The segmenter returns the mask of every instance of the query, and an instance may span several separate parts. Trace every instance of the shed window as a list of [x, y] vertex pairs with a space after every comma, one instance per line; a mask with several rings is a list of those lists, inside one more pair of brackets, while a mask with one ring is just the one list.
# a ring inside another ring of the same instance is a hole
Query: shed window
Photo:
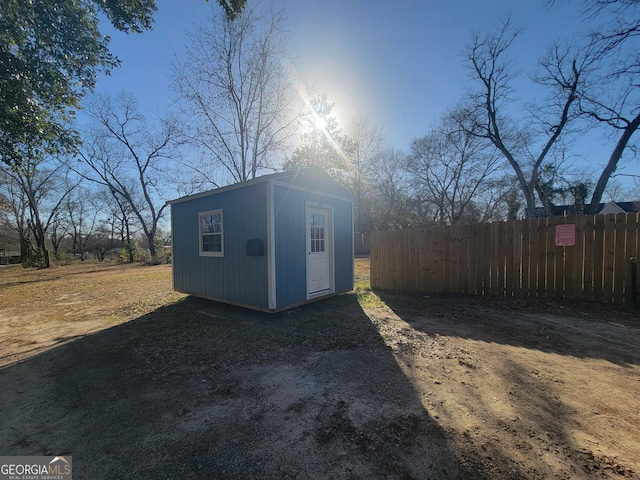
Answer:
[[310, 248], [312, 253], [318, 253], [325, 252], [325, 228], [324, 221], [325, 219], [324, 214], [311, 213], [310, 218]]
[[200, 256], [224, 256], [223, 218], [223, 210], [212, 210], [214, 211], [203, 212], [199, 214], [200, 242]]

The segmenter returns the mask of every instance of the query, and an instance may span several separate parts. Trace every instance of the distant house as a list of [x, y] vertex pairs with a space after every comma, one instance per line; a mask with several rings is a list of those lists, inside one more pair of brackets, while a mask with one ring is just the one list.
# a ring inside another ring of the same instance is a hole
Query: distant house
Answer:
[[623, 213], [629, 213], [636, 212], [640, 211], [640, 200], [633, 202], [614, 202], [612, 201], [605, 204], [598, 210], [598, 214]]
[[[597, 214], [610, 214], [640, 212], [640, 200], [636, 201], [628, 202], [615, 202], [611, 201], [606, 203], [599, 203]], [[566, 216], [579, 214], [578, 213], [575, 205], [561, 205], [557, 206], [554, 206], [554, 213], [552, 216]], [[545, 207], [536, 207], [535, 212], [535, 217], [538, 218], [550, 216], [546, 211]]]
[[274, 312], [351, 290], [354, 282], [353, 198], [323, 170], [305, 169], [300, 171], [272, 174], [241, 183], [171, 201], [173, 268], [174, 290], [201, 297], [260, 310]]
[[19, 251], [11, 251], [0, 248], [0, 265], [5, 266], [12, 264], [16, 264], [20, 263], [21, 255]]

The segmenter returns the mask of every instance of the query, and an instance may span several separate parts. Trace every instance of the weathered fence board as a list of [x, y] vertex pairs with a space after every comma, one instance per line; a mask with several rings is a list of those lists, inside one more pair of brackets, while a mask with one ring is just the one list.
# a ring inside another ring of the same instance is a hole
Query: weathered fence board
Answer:
[[[456, 226], [442, 226], [414, 230], [374, 231], [371, 237], [371, 283], [374, 288], [400, 291], [434, 293], [459, 293], [477, 295], [548, 297], [580, 299], [628, 304], [634, 300], [631, 285], [631, 258], [640, 256], [640, 213], [538, 218], [514, 222], [499, 222], [488, 224]], [[556, 225], [575, 225], [575, 246], [557, 246]]]

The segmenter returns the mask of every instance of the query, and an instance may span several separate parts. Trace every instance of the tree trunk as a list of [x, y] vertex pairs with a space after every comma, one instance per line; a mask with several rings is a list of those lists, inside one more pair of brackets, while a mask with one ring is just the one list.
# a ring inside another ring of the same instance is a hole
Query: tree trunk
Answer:
[[20, 237], [20, 264], [26, 264], [29, 259], [31, 250], [31, 246], [29, 241], [22, 230], [19, 235]]
[[156, 259], [156, 253], [155, 236], [155, 232], [150, 232], [147, 236], [149, 246], [150, 255], [153, 261]]
[[133, 246], [132, 248], [130, 233], [129, 225], [128, 220], [125, 219], [126, 239], [126, 248], [128, 255], [128, 263], [134, 263]]
[[60, 260], [59, 250], [60, 242], [56, 240], [57, 241], [53, 241], [53, 237], [52, 239], [53, 253], [54, 257], [56, 260]]
[[34, 235], [36, 243], [36, 248], [42, 255], [43, 264], [42, 265], [43, 268], [50, 268], [50, 257], [49, 252], [46, 246], [46, 238], [41, 224], [38, 219], [34, 228]]
[[610, 178], [615, 171], [618, 163], [625, 149], [633, 134], [640, 126], [640, 112], [624, 129], [611, 155], [607, 164], [598, 180], [589, 205], [586, 209], [585, 213], [594, 215], [596, 214], [607, 184]]
[[48, 249], [47, 250], [46, 246], [42, 245], [43, 261], [43, 267], [45, 268], [49, 268], [50, 266], [50, 257]]

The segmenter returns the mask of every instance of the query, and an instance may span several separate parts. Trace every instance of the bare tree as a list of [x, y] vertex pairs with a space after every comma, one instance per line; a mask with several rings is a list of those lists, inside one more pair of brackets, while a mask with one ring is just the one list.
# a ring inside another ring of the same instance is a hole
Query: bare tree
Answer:
[[372, 174], [372, 183], [376, 193], [375, 206], [376, 217], [374, 226], [380, 229], [395, 229], [409, 226], [412, 221], [412, 216], [409, 206], [410, 200], [408, 196], [410, 174], [406, 169], [406, 155], [397, 149], [389, 148], [381, 153], [377, 162], [375, 170]]
[[[127, 201], [116, 193], [111, 191], [107, 188], [103, 188], [97, 192], [96, 199], [103, 207], [104, 212], [107, 217], [104, 226], [108, 228], [110, 241], [114, 248], [118, 246], [125, 249], [128, 262], [131, 263], [135, 262], [134, 253], [133, 236], [138, 233], [140, 228], [136, 221], [135, 216], [132, 211], [131, 207]], [[132, 186], [129, 190], [133, 191], [136, 189]]]
[[618, 178], [613, 178], [607, 183], [607, 187], [603, 196], [603, 201], [607, 202], [612, 201], [616, 202], [632, 200], [638, 200], [640, 188], [638, 184], [632, 185], [628, 185], [624, 183]]
[[175, 121], [171, 120], [162, 120], [156, 130], [152, 130], [138, 110], [137, 101], [132, 95], [121, 94], [114, 105], [109, 97], [96, 97], [89, 111], [95, 122], [94, 129], [86, 136], [88, 140], [78, 154], [85, 168], [77, 168], [78, 173], [87, 179], [105, 187], [118, 201], [125, 202], [141, 226], [148, 241], [151, 257], [156, 258], [155, 237], [158, 226], [167, 205], [164, 196], [166, 192], [163, 176], [169, 159], [174, 158], [178, 132]]
[[0, 169], [0, 187], [2, 188], [3, 210], [3, 214], [6, 224], [17, 234], [20, 253], [20, 263], [24, 264], [28, 261], [32, 249], [27, 222], [28, 202], [25, 194], [18, 184], [4, 169]]
[[107, 256], [109, 252], [114, 246], [114, 240], [108, 229], [108, 225], [102, 224], [96, 229], [88, 239], [86, 246], [86, 248], [94, 253], [98, 261], [102, 262]]
[[186, 62], [174, 64], [174, 83], [177, 94], [190, 121], [184, 133], [202, 154], [201, 162], [186, 164], [215, 187], [230, 182], [242, 182], [253, 178], [260, 172], [273, 167], [273, 160], [284, 148], [295, 120], [290, 111], [295, 99], [295, 93], [287, 63], [286, 36], [282, 29], [283, 13], [262, 13], [254, 6], [248, 6], [232, 23], [216, 11], [209, 21], [200, 25], [191, 35], [191, 43], [187, 48]]
[[376, 222], [372, 214], [373, 197], [376, 193], [373, 186], [374, 174], [376, 170], [384, 149], [384, 140], [382, 128], [374, 125], [363, 115], [357, 115], [347, 127], [345, 137], [343, 149], [348, 161], [342, 182], [353, 195], [355, 199], [355, 211], [354, 228], [360, 232], [370, 232]]
[[640, 36], [640, 4], [634, 0], [583, 0], [587, 15], [594, 20], [601, 16], [612, 20], [591, 32], [588, 48], [592, 50], [599, 60], [598, 76], [589, 87], [581, 92], [581, 108], [584, 113], [600, 124], [608, 125], [615, 139], [615, 145], [596, 183], [587, 212], [595, 215], [609, 181], [614, 175], [624, 154], [632, 147], [632, 137], [640, 127], [640, 85], [637, 80], [640, 69], [640, 48], [637, 41]]
[[68, 197], [65, 203], [65, 208], [67, 212], [67, 218], [70, 226], [72, 241], [72, 248], [74, 256], [80, 255], [80, 260], [84, 262], [88, 249], [87, 247], [97, 226], [99, 213], [99, 209], [93, 200], [93, 193], [82, 187]]
[[[490, 211], [495, 203], [494, 193], [496, 175], [503, 167], [503, 161], [493, 148], [489, 145], [473, 130], [462, 130], [458, 128], [457, 120], [461, 112], [451, 112], [442, 116], [428, 135], [413, 141], [407, 163], [407, 169], [411, 173], [415, 190], [422, 190], [423, 201], [431, 202], [436, 209], [438, 223], [444, 224], [472, 223], [483, 219], [488, 215], [482, 211]], [[470, 215], [470, 210], [474, 210], [474, 215]]]
[[588, 50], [575, 54], [569, 49], [554, 44], [540, 63], [541, 72], [532, 78], [536, 83], [547, 88], [548, 98], [542, 103], [532, 105], [528, 110], [528, 119], [515, 119], [509, 115], [512, 102], [512, 84], [518, 73], [508, 57], [508, 53], [519, 33], [507, 19], [496, 32], [482, 37], [474, 35], [466, 53], [471, 75], [477, 87], [467, 97], [466, 110], [458, 117], [461, 128], [470, 134], [488, 140], [505, 158], [513, 170], [526, 203], [526, 211], [529, 216], [534, 214], [542, 164], [550, 159], [550, 155], [557, 146], [569, 123], [580, 115], [577, 102], [578, 92], [594, 59]]
[[[51, 263], [49, 251], [47, 247], [47, 231], [54, 221], [66, 197], [76, 186], [62, 183], [61, 169], [64, 165], [54, 159], [40, 156], [36, 156], [11, 167], [7, 166], [0, 167], [4, 174], [13, 184], [10, 191], [15, 201], [16, 224], [20, 225], [21, 237], [21, 247], [28, 251], [35, 251], [36, 256], [32, 263], [48, 268]], [[25, 219], [28, 230], [35, 242], [35, 246], [30, 245], [29, 237], [26, 233], [23, 223]]]
[[65, 237], [67, 237], [69, 233], [69, 226], [67, 221], [61, 210], [57, 211], [53, 219], [49, 229], [49, 236], [53, 250], [53, 255], [56, 260], [60, 260], [60, 246]]
[[[12, 207], [8, 197], [2, 190], [3, 179], [0, 174], [0, 250], [2, 250], [1, 257], [10, 250], [16, 250], [19, 243], [19, 238], [18, 236], [12, 220]], [[0, 257], [0, 263], [3, 261]]]

